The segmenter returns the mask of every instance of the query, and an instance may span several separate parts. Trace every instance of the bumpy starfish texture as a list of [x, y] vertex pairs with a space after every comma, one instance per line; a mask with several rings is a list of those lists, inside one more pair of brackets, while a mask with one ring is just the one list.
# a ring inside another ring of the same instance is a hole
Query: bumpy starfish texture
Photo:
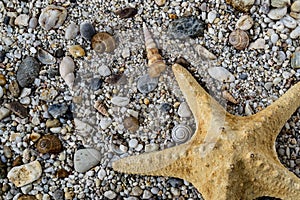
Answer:
[[117, 171], [133, 174], [176, 177], [184, 179], [192, 183], [199, 191], [203, 196], [205, 200], [248, 200], [263, 196], [268, 196], [280, 198], [286, 200], [294, 200], [300, 198], [300, 179], [281, 164], [277, 156], [275, 146], [275, 140], [282, 127], [285, 123], [300, 105], [300, 82], [291, 88], [275, 102], [262, 111], [250, 116], [243, 117], [230, 114], [202, 88], [188, 71], [178, 64], [174, 64], [172, 68], [179, 86], [191, 109], [195, 119], [196, 125], [196, 130], [191, 140], [184, 144], [160, 151], [134, 156], [124, 158], [114, 162], [112, 167]]

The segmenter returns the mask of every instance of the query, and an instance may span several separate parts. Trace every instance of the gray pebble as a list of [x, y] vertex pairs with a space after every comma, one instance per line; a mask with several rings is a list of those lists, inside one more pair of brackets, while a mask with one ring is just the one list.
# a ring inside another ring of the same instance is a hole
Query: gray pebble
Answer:
[[178, 115], [181, 117], [190, 117], [191, 115], [192, 114], [190, 109], [187, 103], [186, 102], [182, 102], [184, 103], [181, 103], [178, 109]]
[[212, 68], [208, 68], [208, 72], [211, 77], [218, 80], [218, 81], [223, 82], [232, 82], [236, 79], [235, 78], [232, 74], [231, 72], [230, 72], [226, 69], [222, 67], [210, 67]]
[[272, 43], [274, 44], [278, 41], [279, 37], [278, 34], [274, 33], [270, 36], [272, 37], [270, 38]]
[[117, 195], [114, 191], [110, 190], [109, 191], [105, 191], [104, 193], [104, 197], [108, 198], [109, 199], [115, 199]]
[[99, 90], [102, 85], [103, 81], [99, 78], [92, 78], [90, 82], [90, 86], [93, 91]]
[[72, 39], [74, 39], [78, 34], [79, 30], [79, 26], [74, 23], [72, 23], [66, 28], [65, 33], [65, 38], [69, 40]]
[[68, 109], [68, 106], [64, 104], [53, 104], [49, 106], [48, 109], [48, 113], [55, 118], [56, 118], [60, 117], [64, 115]]
[[299, 37], [300, 35], [300, 26], [296, 27], [292, 32], [291, 30], [290, 37], [290, 38], [295, 39]]
[[105, 77], [111, 75], [111, 71], [109, 67], [105, 65], [101, 65], [100, 67], [99, 65], [98, 72], [100, 76], [103, 76]]
[[0, 107], [0, 120], [1, 120], [9, 116], [10, 112], [10, 110], [4, 107]]
[[144, 75], [140, 77], [139, 78], [137, 84], [137, 88], [141, 93], [146, 94], [152, 91], [157, 87], [158, 83], [158, 78], [152, 78], [147, 74], [145, 75]]
[[138, 140], [136, 139], [131, 139], [128, 143], [128, 144], [130, 148], [134, 148], [137, 147], [138, 143]]
[[282, 18], [284, 17], [282, 16], [285, 16], [287, 12], [287, 7], [285, 6], [286, 7], [279, 8], [275, 8], [269, 11], [271, 12], [268, 13], [268, 17], [274, 20], [278, 20]]
[[105, 130], [106, 129], [111, 125], [112, 121], [110, 118], [102, 118], [100, 121], [100, 126], [102, 130]]
[[143, 191], [142, 199], [150, 199], [152, 197], [152, 193], [150, 191], [146, 190]]
[[40, 65], [36, 59], [32, 57], [26, 57], [21, 63], [17, 71], [17, 80], [20, 86], [22, 87], [26, 87], [31, 85], [34, 81], [34, 79], [38, 77], [40, 69]]
[[75, 171], [82, 173], [86, 172], [87, 171], [93, 167], [98, 164], [101, 158], [102, 157], [100, 152], [98, 150], [94, 149], [79, 149], [81, 150], [77, 150], [74, 155], [74, 167]]
[[268, 90], [270, 90], [272, 88], [273, 84], [272, 82], [268, 82], [264, 84], [264, 87]]
[[82, 37], [89, 41], [92, 39], [92, 38], [96, 33], [94, 26], [90, 23], [88, 22], [84, 22], [80, 24], [80, 33]]
[[37, 57], [40, 62], [44, 64], [54, 64], [56, 62], [56, 58], [48, 52], [40, 48], [39, 48], [37, 53]]
[[291, 66], [295, 69], [299, 69], [300, 67], [300, 51], [297, 51], [293, 53], [291, 59]]
[[214, 11], [210, 11], [208, 14], [207, 18], [208, 22], [212, 24], [216, 18], [217, 16], [217, 11], [213, 10]]
[[29, 28], [35, 29], [38, 23], [38, 19], [36, 17], [32, 17], [29, 21]]
[[111, 103], [117, 106], [123, 107], [124, 106], [128, 105], [129, 103], [129, 98], [125, 97], [116, 96], [111, 99]]
[[274, 77], [273, 83], [275, 86], [279, 84], [280, 83], [282, 79], [280, 77], [276, 77], [275, 79]]
[[138, 186], [134, 186], [132, 189], [132, 191], [131, 191], [130, 195], [135, 196], [139, 196], [143, 194], [143, 190]]
[[15, 25], [22, 26], [28, 26], [29, 16], [25, 14], [21, 14], [15, 19], [14, 23], [15, 21]]
[[100, 180], [103, 180], [107, 174], [106, 175], [106, 171], [102, 168], [101, 168], [98, 173], [97, 175]]
[[297, 23], [295, 19], [287, 15], [288, 16], [283, 17], [281, 20], [285, 27], [286, 26], [287, 28], [294, 29], [297, 25]]
[[152, 187], [150, 191], [151, 191], [151, 193], [155, 195], [158, 194], [159, 190], [160, 189], [156, 187]]
[[55, 191], [54, 192], [52, 196], [54, 200], [60, 200], [64, 199], [64, 192], [61, 190], [59, 189]]

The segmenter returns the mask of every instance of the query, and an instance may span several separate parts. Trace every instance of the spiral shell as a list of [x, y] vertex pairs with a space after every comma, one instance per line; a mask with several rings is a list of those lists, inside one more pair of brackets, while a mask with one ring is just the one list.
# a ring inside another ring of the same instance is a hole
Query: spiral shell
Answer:
[[110, 114], [108, 112], [105, 105], [99, 101], [96, 101], [94, 105], [94, 108], [98, 110], [102, 115], [107, 116]]
[[64, 80], [70, 89], [74, 88], [73, 87], [74, 82], [75, 78], [74, 73], [75, 66], [74, 62], [72, 58], [68, 56], [64, 57], [60, 64], [59, 71], [61, 76]]
[[175, 143], [180, 144], [184, 143], [190, 139], [192, 135], [192, 131], [190, 127], [185, 125], [179, 124], [175, 126], [172, 130], [172, 138]]
[[46, 135], [39, 139], [39, 140], [37, 144], [37, 150], [41, 153], [45, 154], [46, 153], [54, 153], [54, 154], [58, 153], [62, 151], [62, 146], [61, 142], [58, 137], [57, 137], [53, 135]]
[[143, 31], [144, 33], [146, 50], [147, 54], [149, 71], [148, 72], [151, 77], [159, 77], [161, 73], [165, 70], [166, 66], [164, 61], [163, 60], [161, 55], [159, 54], [157, 46], [150, 33], [145, 23], [143, 25]]
[[116, 42], [114, 37], [108, 33], [104, 32], [100, 32], [96, 34], [92, 37], [92, 39], [91, 44], [92, 42], [92, 47], [95, 51], [99, 53], [108, 52], [108, 53], [113, 52], [116, 47]]
[[229, 35], [229, 43], [236, 48], [236, 49], [241, 50], [245, 49], [249, 44], [249, 37], [247, 33], [246, 32], [239, 29], [238, 29], [234, 31]]

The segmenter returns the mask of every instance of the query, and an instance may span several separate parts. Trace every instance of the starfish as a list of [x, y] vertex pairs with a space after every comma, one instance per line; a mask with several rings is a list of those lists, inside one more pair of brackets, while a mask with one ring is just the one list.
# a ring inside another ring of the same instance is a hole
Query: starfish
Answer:
[[281, 164], [276, 154], [275, 143], [276, 138], [281, 129], [290, 117], [300, 105], [300, 82], [296, 84], [277, 100], [265, 109], [251, 116], [237, 116], [229, 113], [201, 87], [189, 72], [178, 64], [173, 64], [172, 69], [180, 88], [187, 102], [190, 107], [196, 122], [196, 131], [189, 141], [180, 145], [160, 151], [127, 157], [116, 161], [112, 165], [114, 170], [125, 173], [158, 176], [166, 176], [184, 179], [192, 183], [198, 190], [206, 200], [248, 200], [263, 196], [268, 196], [293, 200], [300, 199], [300, 179]]

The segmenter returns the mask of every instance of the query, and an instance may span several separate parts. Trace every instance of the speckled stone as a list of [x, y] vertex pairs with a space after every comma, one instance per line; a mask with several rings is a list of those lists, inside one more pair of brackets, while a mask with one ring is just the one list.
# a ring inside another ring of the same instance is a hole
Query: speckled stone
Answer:
[[175, 38], [182, 39], [189, 38], [187, 37], [195, 38], [201, 36], [203, 36], [205, 27], [203, 22], [198, 19], [195, 17], [184, 17], [186, 18], [182, 18], [174, 20], [169, 26], [168, 30], [169, 34]]
[[40, 65], [38, 61], [34, 58], [32, 57], [28, 57], [24, 59], [19, 66], [18, 70], [17, 71], [17, 80], [20, 86], [23, 87], [30, 87], [31, 85], [34, 81], [34, 79], [38, 77], [40, 69]]
[[75, 171], [82, 173], [87, 171], [91, 168], [98, 164], [102, 156], [100, 152], [98, 150], [94, 149], [79, 149], [81, 150], [77, 150], [74, 155], [74, 167]]

